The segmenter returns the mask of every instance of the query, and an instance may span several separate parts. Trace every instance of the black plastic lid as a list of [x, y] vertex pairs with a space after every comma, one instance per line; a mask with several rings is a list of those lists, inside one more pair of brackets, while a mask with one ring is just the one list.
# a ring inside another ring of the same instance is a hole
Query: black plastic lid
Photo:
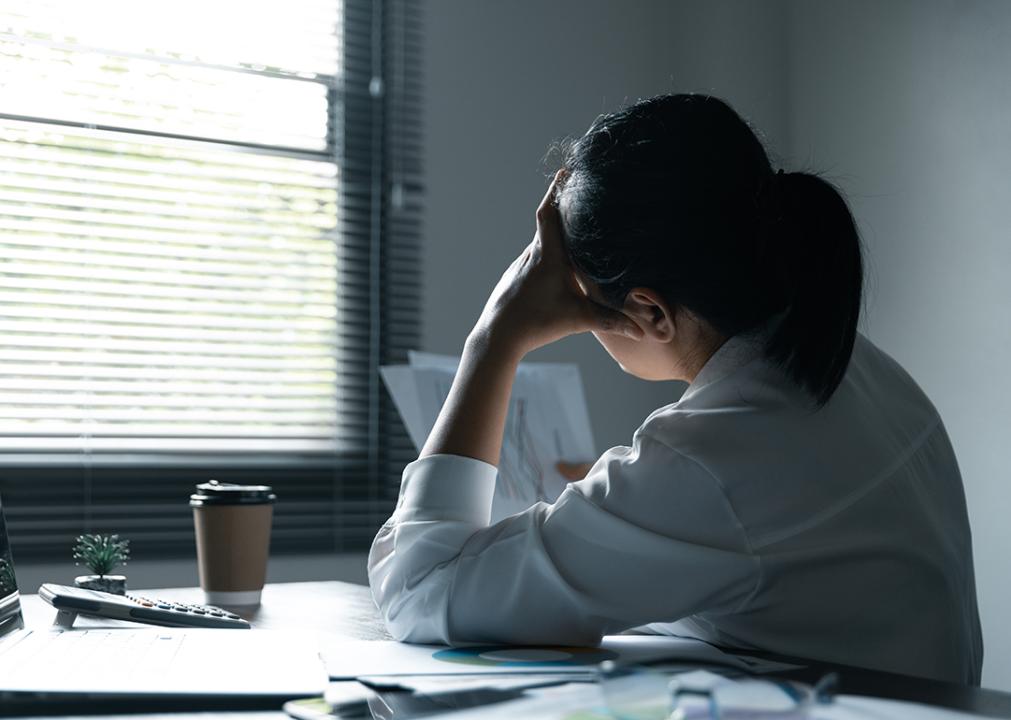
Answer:
[[271, 486], [259, 485], [243, 485], [228, 483], [220, 483], [215, 480], [196, 485], [197, 492], [190, 496], [190, 506], [251, 504], [258, 504], [273, 503], [276, 499]]

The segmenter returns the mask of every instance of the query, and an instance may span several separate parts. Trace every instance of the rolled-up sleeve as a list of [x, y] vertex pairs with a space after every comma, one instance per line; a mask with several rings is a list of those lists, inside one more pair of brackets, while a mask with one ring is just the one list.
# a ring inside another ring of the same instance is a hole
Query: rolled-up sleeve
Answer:
[[598, 460], [585, 480], [569, 485], [554, 504], [541, 503], [492, 525], [489, 521], [497, 471], [492, 465], [460, 456], [436, 455], [423, 458], [406, 467], [396, 510], [375, 538], [367, 564], [372, 592], [392, 634], [399, 640], [432, 643], [593, 644], [603, 635], [650, 622], [677, 620], [692, 613], [733, 611], [754, 591], [760, 576], [760, 564], [719, 484], [698, 464], [647, 435], [638, 433], [632, 448], [615, 447]]

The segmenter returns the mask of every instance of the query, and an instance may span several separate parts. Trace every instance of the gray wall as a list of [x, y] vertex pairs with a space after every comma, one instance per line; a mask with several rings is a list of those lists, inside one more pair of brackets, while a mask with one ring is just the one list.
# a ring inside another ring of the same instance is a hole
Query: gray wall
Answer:
[[[551, 141], [582, 133], [598, 113], [619, 109], [625, 102], [665, 92], [697, 90], [719, 92], [764, 129], [775, 147], [782, 146], [784, 130], [783, 33], [785, 8], [779, 3], [673, 3], [664, 1], [556, 0], [551, 2], [476, 0], [428, 0], [426, 6], [426, 87], [425, 110], [427, 197], [424, 259], [423, 344], [429, 351], [458, 353], [490, 290], [508, 264], [529, 243], [534, 231], [533, 214], [548, 184], [542, 159]], [[599, 449], [630, 442], [632, 432], [651, 411], [680, 397], [682, 383], [648, 384], [625, 376], [590, 336], [570, 338], [530, 356], [531, 360], [571, 361], [580, 363]]]
[[1007, 412], [1011, 401], [1011, 35], [1011, 2], [909, 1], [905, 2], [798, 0], [789, 9], [787, 115], [790, 156], [827, 172], [846, 190], [860, 222], [870, 262], [871, 287], [866, 325], [869, 336], [901, 362], [934, 400], [952, 438], [963, 475], [974, 534], [977, 582], [985, 639], [984, 685], [1011, 689], [1011, 625], [1004, 620], [1011, 586], [1007, 554], [1011, 541], [1011, 435]]

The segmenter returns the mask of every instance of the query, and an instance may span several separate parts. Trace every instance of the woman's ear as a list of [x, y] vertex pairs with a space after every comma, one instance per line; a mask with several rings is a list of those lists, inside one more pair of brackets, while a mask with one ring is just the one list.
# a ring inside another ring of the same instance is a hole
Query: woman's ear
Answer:
[[623, 308], [623, 312], [639, 325], [646, 337], [662, 343], [669, 342], [674, 339], [675, 331], [674, 315], [667, 303], [658, 293], [648, 288], [633, 288], [626, 296]]

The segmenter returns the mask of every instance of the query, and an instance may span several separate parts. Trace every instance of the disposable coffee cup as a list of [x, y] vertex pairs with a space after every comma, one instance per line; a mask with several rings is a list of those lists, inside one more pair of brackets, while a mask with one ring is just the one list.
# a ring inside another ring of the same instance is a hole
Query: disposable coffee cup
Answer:
[[270, 486], [221, 483], [213, 480], [199, 485], [189, 499], [194, 516], [200, 585], [204, 592], [206, 604], [214, 605], [254, 606], [259, 604], [265, 580], [270, 538], [273, 504], [276, 498]]

